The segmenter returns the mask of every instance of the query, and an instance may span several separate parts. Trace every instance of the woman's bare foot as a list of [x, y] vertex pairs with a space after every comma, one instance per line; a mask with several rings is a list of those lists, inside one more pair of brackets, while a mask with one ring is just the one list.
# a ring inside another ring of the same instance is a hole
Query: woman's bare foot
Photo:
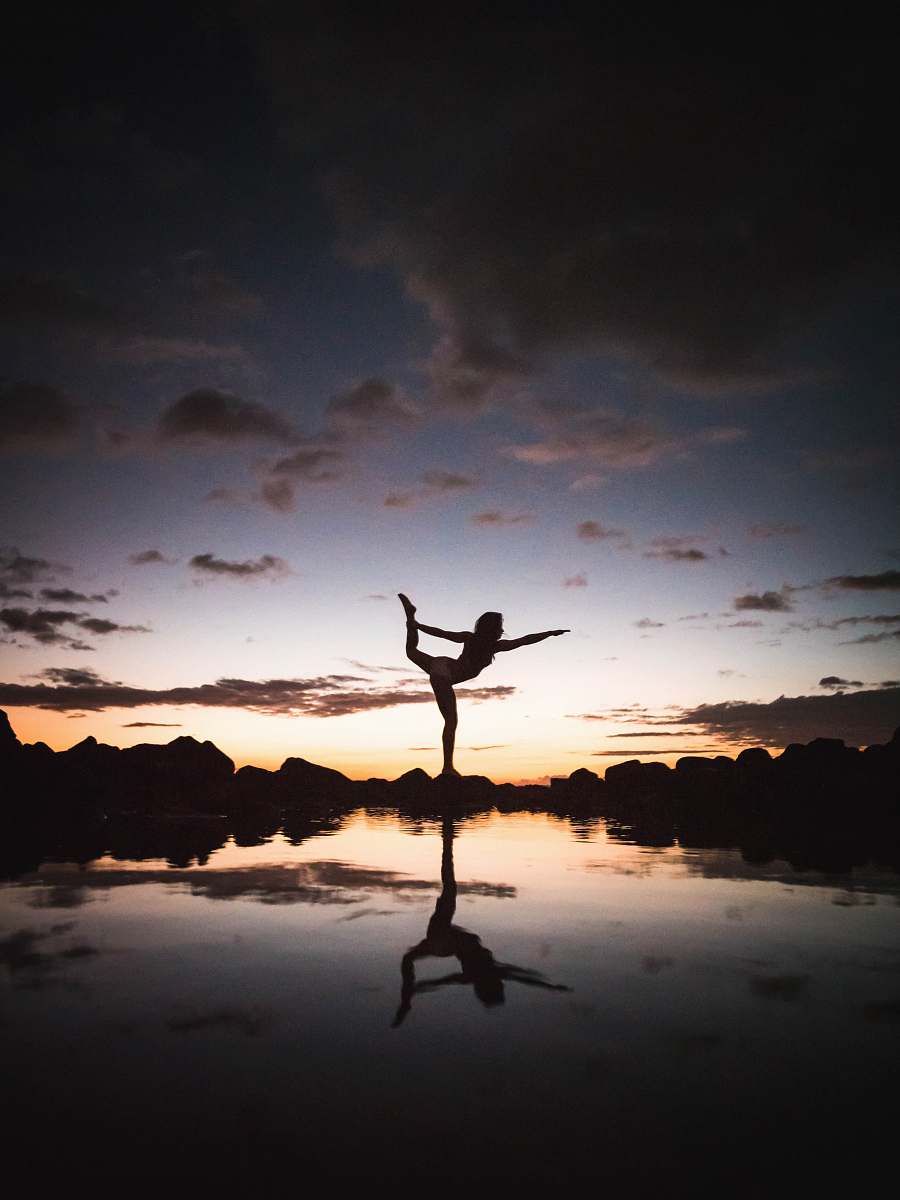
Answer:
[[402, 593], [397, 593], [405, 610], [407, 621], [411, 622], [415, 620], [416, 606], [412, 604], [412, 603], [406, 595]]
[[445, 768], [440, 772], [439, 778], [454, 777], [461, 778], [460, 772], [453, 768]]

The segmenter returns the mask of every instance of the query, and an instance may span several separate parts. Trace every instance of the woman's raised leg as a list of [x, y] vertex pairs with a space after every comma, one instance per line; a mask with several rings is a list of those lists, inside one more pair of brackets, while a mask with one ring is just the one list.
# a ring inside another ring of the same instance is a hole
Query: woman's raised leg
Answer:
[[430, 673], [433, 660], [431, 656], [418, 649], [418, 628], [415, 618], [416, 608], [404, 594], [398, 594], [407, 616], [406, 654], [409, 659], [423, 670]]

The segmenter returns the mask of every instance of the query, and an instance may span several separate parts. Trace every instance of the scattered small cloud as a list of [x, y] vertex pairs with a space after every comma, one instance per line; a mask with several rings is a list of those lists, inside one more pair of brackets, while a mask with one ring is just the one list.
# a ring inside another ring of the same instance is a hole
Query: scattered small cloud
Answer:
[[748, 528], [748, 535], [753, 539], [767, 539], [800, 535], [806, 532], [805, 526], [779, 522], [753, 524]]
[[604, 526], [601, 522], [594, 520], [585, 520], [577, 525], [577, 536], [584, 541], [616, 540], [628, 539], [628, 535], [625, 531]]
[[66, 588], [42, 588], [39, 596], [44, 600], [57, 603], [78, 603], [93, 602], [108, 603], [108, 597], [104, 594], [95, 594], [89, 595]]
[[[114, 632], [151, 632], [147, 627], [139, 625], [122, 625], [106, 619], [96, 618], [71, 610], [55, 610], [40, 608], [31, 610], [15, 607], [0, 609], [0, 621], [10, 633], [23, 635], [43, 644], [69, 642], [68, 636], [61, 631], [61, 627], [71, 625], [85, 629], [95, 634], [104, 635]], [[70, 642], [70, 649], [93, 649], [80, 643]]]
[[408, 492], [390, 492], [384, 497], [383, 506], [389, 508], [406, 509], [414, 506], [416, 499], [415, 494]]
[[31, 584], [46, 581], [52, 581], [57, 574], [71, 572], [71, 568], [63, 564], [52, 562], [41, 558], [24, 555], [15, 547], [0, 548], [0, 578], [8, 584]]
[[317, 446], [305, 446], [278, 460], [269, 469], [271, 474], [288, 476], [293, 480], [308, 482], [327, 482], [339, 478], [341, 474], [340, 464], [344, 458], [343, 452], [332, 448]]
[[423, 482], [431, 489], [441, 492], [465, 490], [477, 486], [474, 477], [446, 470], [428, 470], [422, 477]]
[[420, 410], [401, 390], [381, 378], [370, 378], [330, 400], [325, 411], [325, 426], [339, 437], [355, 439], [361, 437], [377, 437], [398, 428], [407, 428], [415, 424], [420, 418]]
[[134, 553], [129, 556], [128, 560], [131, 565], [170, 564], [173, 560], [169, 559], [158, 549], [150, 549], [143, 551]]
[[121, 728], [179, 728], [183, 726], [179, 723], [155, 722], [133, 722], [121, 725]]
[[588, 577], [583, 573], [580, 573], [564, 579], [563, 584], [564, 588], [584, 588], [588, 586]]
[[665, 623], [652, 620], [651, 618], [645, 617], [633, 622], [634, 626], [640, 629], [663, 628]]
[[536, 518], [532, 513], [510, 513], [499, 510], [489, 510], [471, 515], [470, 522], [478, 526], [485, 527], [514, 526], [534, 523]]
[[819, 682], [817, 686], [830, 689], [837, 689], [849, 687], [862, 687], [867, 686], [861, 681], [850, 681], [834, 675], [823, 677]]
[[286, 562], [278, 556], [266, 554], [255, 560], [232, 561], [216, 558], [211, 552], [192, 556], [190, 560], [191, 568], [205, 575], [246, 579], [266, 577], [276, 578], [290, 572]]
[[656, 559], [673, 562], [697, 562], [706, 561], [709, 557], [706, 552], [697, 548], [693, 543], [704, 539], [693, 535], [687, 536], [661, 536], [653, 538], [649, 544], [649, 549], [644, 552], [643, 558]]
[[760, 594], [749, 593], [735, 598], [734, 603], [734, 609], [738, 611], [748, 611], [788, 612], [793, 611], [793, 607], [783, 592], [766, 591]]

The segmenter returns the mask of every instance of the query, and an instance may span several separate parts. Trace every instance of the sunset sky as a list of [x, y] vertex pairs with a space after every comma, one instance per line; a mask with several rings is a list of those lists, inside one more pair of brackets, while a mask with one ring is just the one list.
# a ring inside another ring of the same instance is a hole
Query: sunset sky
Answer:
[[[12, 29], [4, 50], [0, 415], [0, 701], [20, 738], [65, 748], [89, 733], [118, 746], [188, 734], [215, 742], [237, 762], [272, 767], [295, 754], [362, 777], [440, 768], [440, 718], [423, 675], [405, 660], [399, 590], [409, 593], [426, 623], [465, 630], [483, 610], [502, 610], [508, 637], [567, 626], [571, 634], [504, 655], [459, 693], [458, 769], [513, 782], [606, 767], [623, 758], [726, 752], [829, 735], [862, 745], [887, 738], [900, 722], [900, 453], [897, 192], [893, 176], [893, 59], [845, 32], [763, 62], [749, 50], [699, 58], [664, 38], [616, 28], [599, 34], [525, 15], [514, 25], [406, 31], [282, 19], [275, 5], [122, 12], [110, 21]], [[452, 654], [454, 646], [423, 636], [424, 650]]]

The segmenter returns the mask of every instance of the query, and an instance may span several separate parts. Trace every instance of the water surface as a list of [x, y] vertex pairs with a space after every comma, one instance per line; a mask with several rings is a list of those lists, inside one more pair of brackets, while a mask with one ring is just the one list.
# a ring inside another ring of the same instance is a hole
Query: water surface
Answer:
[[641, 846], [615, 836], [601, 820], [581, 828], [543, 814], [487, 814], [451, 823], [359, 810], [293, 844], [282, 835], [248, 847], [230, 841], [207, 857], [43, 863], [0, 890], [7, 1095], [17, 1138], [39, 1152], [44, 1171], [131, 1182], [152, 1178], [270, 1188], [319, 1178], [538, 1181], [584, 1178], [636, 1187], [716, 1185], [751, 1195], [773, 1177], [833, 1181], [845, 1171], [859, 1184], [887, 1148], [900, 1040], [900, 877], [874, 866], [832, 876], [775, 861], [754, 866], [733, 850]]

